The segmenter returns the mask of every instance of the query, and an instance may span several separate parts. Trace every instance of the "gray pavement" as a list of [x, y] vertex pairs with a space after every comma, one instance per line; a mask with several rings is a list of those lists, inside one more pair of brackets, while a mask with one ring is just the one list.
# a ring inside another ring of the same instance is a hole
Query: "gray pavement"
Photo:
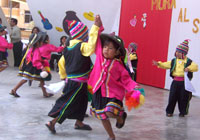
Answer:
[[[17, 68], [10, 67], [0, 73], [0, 140], [95, 140], [106, 140], [108, 137], [100, 121], [92, 117], [85, 118], [85, 123], [90, 124], [93, 129], [92, 131], [82, 131], [73, 129], [75, 120], [67, 120], [61, 125], [56, 125], [57, 135], [52, 135], [45, 126], [45, 123], [51, 119], [47, 115], [55, 101], [60, 96], [58, 94], [51, 98], [43, 98], [41, 89], [38, 87], [39, 83], [34, 81], [32, 86], [30, 88], [27, 83], [21, 87], [18, 91], [20, 98], [15, 98], [9, 95], [10, 90], [22, 79], [16, 76], [18, 71]], [[142, 85], [146, 93], [146, 100], [144, 105], [140, 108], [129, 112], [125, 126], [121, 129], [115, 128], [115, 120], [111, 120], [114, 131], [116, 135], [116, 140], [200, 140], [200, 109], [198, 108], [200, 105], [200, 99], [195, 97], [192, 98], [190, 109], [190, 114], [182, 119], [178, 115], [178, 110], [176, 109], [173, 117], [169, 118], [165, 116], [165, 109], [168, 97], [168, 90], [160, 89], [148, 86]], [[59, 77], [57, 73], [53, 71], [52, 73], [53, 77], [52, 81], [51, 81], [46, 84], [57, 82], [59, 81]], [[89, 113], [89, 108], [86, 113]]]

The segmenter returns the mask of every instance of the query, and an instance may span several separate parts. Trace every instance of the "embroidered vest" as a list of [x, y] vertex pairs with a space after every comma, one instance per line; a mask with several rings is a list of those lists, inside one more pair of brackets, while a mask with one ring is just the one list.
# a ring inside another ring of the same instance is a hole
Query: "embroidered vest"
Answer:
[[[173, 78], [172, 72], [174, 71], [176, 64], [176, 58], [175, 58], [173, 59], [172, 59], [171, 63], [170, 76]], [[187, 57], [187, 61], [185, 65], [184, 64], [184, 68], [188, 67], [190, 64], [191, 66], [192, 60], [188, 58]], [[190, 80], [193, 78], [193, 72], [188, 72], [188, 74], [187, 75]]]
[[66, 47], [64, 50], [65, 65], [67, 76], [67, 78], [76, 78], [86, 76], [91, 70], [93, 66], [91, 61], [90, 57], [86, 57], [82, 55], [80, 48], [81, 46], [81, 42], [80, 42], [76, 44], [75, 45]]

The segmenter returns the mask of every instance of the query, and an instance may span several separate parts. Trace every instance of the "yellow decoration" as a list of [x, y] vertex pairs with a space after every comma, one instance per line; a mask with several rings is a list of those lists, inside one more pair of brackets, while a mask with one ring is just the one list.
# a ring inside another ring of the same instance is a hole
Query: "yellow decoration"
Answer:
[[[151, 6], [151, 10], [164, 10], [175, 8], [176, 8], [176, 0], [152, 0]], [[154, 8], [155, 5], [155, 9]]]
[[59, 27], [55, 27], [55, 28], [58, 32], [62, 32], [63, 30], [63, 29]]
[[94, 19], [94, 13], [92, 12], [88, 12], [90, 13], [85, 12], [83, 15], [85, 18], [91, 21], [94, 21], [95, 17]]
[[181, 7], [178, 19], [178, 22], [183, 22], [182, 15], [182, 9]]
[[184, 16], [184, 22], [189, 22], [189, 19], [186, 19], [186, 17], [187, 9], [185, 7]]
[[199, 32], [199, 28], [196, 23], [196, 21], [199, 25], [200, 23], [200, 21], [197, 17], [195, 20], [194, 18], [193, 24], [196, 28], [196, 31], [193, 27], [192, 31], [195, 33], [198, 33]]

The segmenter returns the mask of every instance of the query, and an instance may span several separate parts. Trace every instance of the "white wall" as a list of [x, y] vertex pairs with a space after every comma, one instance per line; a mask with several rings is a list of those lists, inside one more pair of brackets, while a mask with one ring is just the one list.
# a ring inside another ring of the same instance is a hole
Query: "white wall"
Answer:
[[[71, 10], [76, 12], [76, 14], [82, 22], [86, 24], [90, 29], [91, 25], [95, 22], [87, 20], [83, 15], [84, 12], [90, 12], [90, 11], [94, 13], [94, 15], [99, 14], [100, 14], [101, 17], [104, 25], [105, 31], [103, 31], [109, 33], [112, 31], [116, 31], [118, 34], [119, 17], [121, 5], [121, 0], [103, 0], [99, 1], [93, 0], [27, 0], [27, 2], [34, 20], [36, 26], [39, 26], [43, 31], [47, 31], [47, 32], [50, 36], [50, 40], [52, 44], [58, 45], [59, 43], [59, 39], [62, 35], [66, 35], [66, 33], [64, 32], [60, 32], [56, 31], [55, 26], [63, 28], [62, 24], [63, 20], [66, 15], [66, 13], [64, 12]], [[53, 26], [53, 29], [49, 30], [45, 30], [42, 25], [41, 18], [38, 13], [38, 10], [40, 10], [45, 18], [49, 18], [48, 19]]]

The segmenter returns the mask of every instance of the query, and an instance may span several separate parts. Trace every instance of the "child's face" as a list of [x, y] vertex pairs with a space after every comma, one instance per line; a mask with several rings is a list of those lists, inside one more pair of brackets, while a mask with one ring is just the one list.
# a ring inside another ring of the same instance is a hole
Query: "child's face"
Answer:
[[109, 43], [104, 44], [103, 49], [103, 54], [104, 58], [109, 59], [114, 59], [116, 55], [118, 55], [119, 54], [115, 47], [114, 46], [112, 42], [107, 42]]
[[62, 43], [65, 43], [66, 42], [66, 38], [64, 36], [62, 39]]
[[182, 53], [178, 51], [176, 51], [176, 56], [178, 59], [182, 59]]

